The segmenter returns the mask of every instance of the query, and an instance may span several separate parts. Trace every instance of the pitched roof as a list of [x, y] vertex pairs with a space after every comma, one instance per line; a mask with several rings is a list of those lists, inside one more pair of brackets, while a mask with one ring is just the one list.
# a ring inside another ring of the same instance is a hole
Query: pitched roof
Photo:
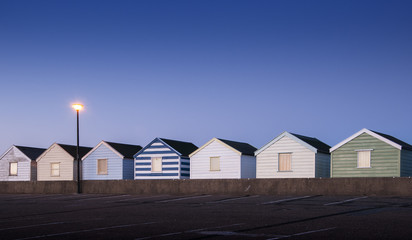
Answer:
[[[77, 152], [76, 154], [76, 149], [77, 147], [73, 145], [59, 144], [57, 144], [61, 147], [68, 153], [73, 157], [76, 158]], [[81, 146], [79, 148], [79, 157], [80, 159], [89, 152], [89, 151], [93, 149], [89, 147], [85, 147]]]
[[254, 156], [254, 152], [258, 149], [254, 147], [247, 143], [232, 141], [218, 138], [218, 140], [219, 140], [230, 146], [235, 149], [242, 153], [243, 155], [247, 155]]
[[411, 150], [412, 152], [412, 147], [411, 145], [400, 140], [392, 136], [374, 131], [368, 130], [370, 129], [363, 128], [361, 130], [349, 137], [337, 144], [330, 149], [330, 152], [332, 152], [343, 145], [364, 133], [368, 134], [392, 146], [400, 150], [404, 149], [407, 150]]
[[198, 147], [192, 143], [168, 139], [162, 138], [158, 138], [162, 141], [171, 147], [175, 150], [179, 152], [181, 155], [186, 157], [190, 155], [189, 154], [195, 151]]
[[275, 143], [281, 139], [286, 136], [305, 147], [311, 151], [315, 153], [319, 153], [317, 152], [329, 154], [329, 152], [330, 146], [326, 144], [315, 138], [305, 136], [297, 134], [291, 133], [285, 131], [259, 149], [255, 153], [256, 156]]
[[410, 150], [412, 151], [412, 145], [411, 145], [396, 138], [392, 136], [378, 132], [371, 130], [369, 130], [385, 138], [402, 146], [403, 149]]
[[104, 141], [108, 144], [114, 149], [121, 154], [126, 158], [133, 159], [133, 155], [141, 150], [143, 148], [139, 145], [135, 145], [125, 144], [110, 142]]
[[318, 150], [318, 152], [326, 153], [329, 154], [329, 149], [331, 148], [330, 146], [315, 138], [305, 136], [292, 133], [291, 134], [295, 136], [301, 140], [312, 146]]
[[17, 148], [24, 154], [33, 161], [35, 161], [46, 149], [41, 148], [37, 148], [22, 146], [14, 146]]

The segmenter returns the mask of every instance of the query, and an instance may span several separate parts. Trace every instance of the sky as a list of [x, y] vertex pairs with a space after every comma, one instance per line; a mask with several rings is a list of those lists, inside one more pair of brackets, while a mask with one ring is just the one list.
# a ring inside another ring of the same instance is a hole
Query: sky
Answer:
[[244, 142], [259, 148], [284, 131], [315, 137], [331, 146], [335, 145], [363, 128], [386, 133], [412, 144], [411, 118], [412, 82], [412, 1], [383, 1], [275, 0], [267, 1], [217, 0], [165, 1], [41, 0], [1, 0], [0, 5], [0, 153], [14, 145], [48, 148], [53, 142], [76, 145], [76, 114], [70, 105], [78, 101], [86, 106], [80, 113], [80, 145], [93, 147], [103, 140], [144, 146], [156, 137], [192, 142], [199, 147], [214, 137]]

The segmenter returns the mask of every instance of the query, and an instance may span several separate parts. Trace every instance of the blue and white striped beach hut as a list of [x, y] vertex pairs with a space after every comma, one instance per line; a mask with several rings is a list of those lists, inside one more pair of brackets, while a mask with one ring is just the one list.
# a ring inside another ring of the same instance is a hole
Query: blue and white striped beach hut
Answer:
[[134, 156], [135, 169], [134, 179], [190, 179], [190, 158], [187, 156], [198, 148], [192, 143], [160, 138], [156, 138], [137, 153]]
[[106, 141], [102, 141], [82, 158], [83, 180], [111, 180], [134, 179], [134, 164], [133, 155], [143, 148], [138, 145], [134, 145], [110, 142]]

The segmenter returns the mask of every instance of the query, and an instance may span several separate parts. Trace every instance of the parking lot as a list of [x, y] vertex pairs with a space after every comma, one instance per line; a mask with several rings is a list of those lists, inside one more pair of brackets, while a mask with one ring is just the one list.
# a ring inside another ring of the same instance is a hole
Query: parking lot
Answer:
[[162, 195], [108, 195], [86, 194], [60, 195], [9, 194], [0, 196], [0, 239], [146, 239], [410, 239], [412, 235], [412, 198], [402, 197], [332, 196], [265, 196], [251, 195], [237, 196], [215, 195], [188, 195], [184, 196]]

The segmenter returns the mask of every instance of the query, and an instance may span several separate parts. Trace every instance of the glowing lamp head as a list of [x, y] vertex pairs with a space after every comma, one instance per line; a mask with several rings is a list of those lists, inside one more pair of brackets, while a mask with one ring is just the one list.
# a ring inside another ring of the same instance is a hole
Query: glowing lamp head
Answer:
[[83, 106], [82, 104], [73, 104], [72, 107], [77, 111], [78, 111], [82, 110]]

